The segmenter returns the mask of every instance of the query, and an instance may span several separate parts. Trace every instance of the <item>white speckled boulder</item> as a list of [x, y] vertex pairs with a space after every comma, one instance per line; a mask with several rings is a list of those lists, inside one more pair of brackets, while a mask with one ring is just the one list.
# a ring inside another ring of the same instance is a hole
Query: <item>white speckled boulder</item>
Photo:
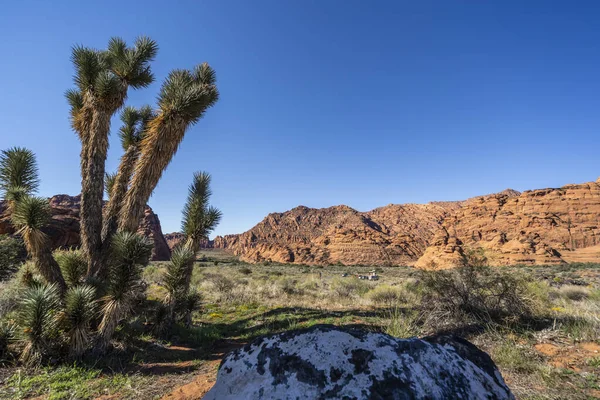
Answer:
[[438, 336], [421, 339], [397, 339], [387, 335], [325, 325], [319, 325], [307, 329], [287, 332], [262, 338], [226, 356], [221, 364], [215, 386], [205, 395], [204, 400], [263, 399], [386, 399], [515, 399], [489, 356], [467, 341], [459, 338], [444, 336]]

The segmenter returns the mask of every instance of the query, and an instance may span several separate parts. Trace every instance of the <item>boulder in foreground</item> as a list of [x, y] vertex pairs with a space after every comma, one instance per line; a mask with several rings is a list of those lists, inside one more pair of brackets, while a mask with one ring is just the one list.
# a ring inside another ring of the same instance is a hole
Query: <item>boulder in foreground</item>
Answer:
[[307, 329], [287, 332], [262, 338], [228, 355], [221, 364], [215, 386], [205, 395], [204, 400], [253, 399], [458, 399], [514, 399], [497, 368], [489, 356], [467, 341], [459, 338], [447, 336], [436, 336], [423, 339], [396, 339], [388, 335], [326, 325], [318, 325]]

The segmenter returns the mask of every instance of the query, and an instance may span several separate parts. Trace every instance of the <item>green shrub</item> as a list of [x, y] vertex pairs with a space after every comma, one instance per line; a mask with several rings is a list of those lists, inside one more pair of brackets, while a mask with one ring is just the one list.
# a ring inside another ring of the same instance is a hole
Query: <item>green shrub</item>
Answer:
[[371, 289], [371, 285], [367, 282], [353, 278], [338, 278], [332, 281], [331, 288], [334, 294], [338, 297], [344, 298], [348, 298], [356, 296], [361, 296], [367, 293]]
[[276, 280], [277, 285], [285, 294], [290, 295], [301, 295], [304, 291], [298, 287], [298, 282], [296, 279], [285, 277]]
[[16, 338], [16, 327], [13, 323], [9, 322], [0, 323], [0, 366], [3, 361], [8, 360], [9, 352], [9, 346]]
[[404, 290], [400, 287], [396, 286], [383, 285], [379, 285], [367, 293], [367, 297], [375, 304], [379, 306], [390, 307], [395, 306], [399, 304], [408, 302], [408, 299]]
[[390, 310], [384, 317], [382, 324], [384, 332], [389, 335], [400, 338], [405, 338], [417, 336], [421, 333], [420, 329], [422, 318], [418, 311], [412, 310], [404, 311], [397, 307]]
[[21, 264], [25, 261], [27, 254], [22, 240], [18, 238], [10, 237], [7, 235], [0, 235], [0, 281], [9, 279], [18, 269], [20, 264]]
[[563, 285], [559, 290], [560, 295], [563, 297], [573, 301], [580, 301], [588, 299], [590, 295], [590, 290], [584, 287], [572, 285]]
[[245, 266], [240, 268], [239, 272], [244, 275], [248, 275], [252, 274], [253, 270]]
[[456, 325], [461, 325], [476, 322], [481, 323], [514, 321], [523, 317], [532, 316], [538, 303], [538, 299], [533, 298], [526, 281], [513, 273], [509, 274], [500, 269], [480, 266], [466, 266], [451, 270], [433, 271], [422, 272], [423, 298], [423, 306], [427, 312], [429, 322], [435, 325], [442, 323]]

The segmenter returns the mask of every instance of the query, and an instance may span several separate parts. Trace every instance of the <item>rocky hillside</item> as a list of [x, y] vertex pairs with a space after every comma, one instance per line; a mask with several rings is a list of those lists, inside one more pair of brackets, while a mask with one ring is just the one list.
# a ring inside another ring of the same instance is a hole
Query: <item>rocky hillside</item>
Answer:
[[340, 262], [346, 264], [387, 264], [391, 265], [413, 263], [424, 251], [433, 236], [433, 232], [450, 213], [461, 207], [459, 202], [446, 202], [421, 205], [414, 204], [400, 205], [390, 205], [367, 212], [360, 212], [346, 206], [337, 206], [321, 209], [316, 209], [300, 206], [286, 212], [269, 214], [265, 219], [249, 231], [239, 235], [230, 235], [215, 238], [214, 247], [228, 249], [245, 260], [251, 262], [265, 261], [325, 264]]
[[[179, 232], [174, 232], [170, 233], [164, 234], [164, 237], [169, 248], [172, 250], [178, 245], [184, 241], [185, 237], [183, 233]], [[200, 248], [213, 248], [213, 242], [209, 240], [203, 240], [200, 245]]]
[[571, 262], [600, 262], [600, 180], [557, 188], [519, 192], [509, 189], [499, 193], [474, 198], [461, 202], [441, 202], [425, 204], [390, 205], [367, 212], [360, 212], [344, 205], [321, 209], [313, 209], [301, 206], [286, 212], [270, 214], [252, 229], [242, 234], [216, 237], [214, 247], [229, 250], [249, 262], [272, 261], [317, 264], [334, 263], [384, 265], [408, 264], [424, 268], [443, 268], [456, 266], [467, 249], [482, 247], [494, 264], [501, 265]]
[[600, 262], [600, 178], [595, 182], [567, 185], [559, 188], [532, 190], [521, 193], [507, 192], [471, 199], [466, 202], [450, 216], [444, 219], [429, 247], [415, 265], [425, 268], [441, 268], [455, 266], [467, 248], [483, 248], [494, 265], [543, 264], [580, 261], [585, 262]]
[[[45, 231], [49, 236], [52, 242], [54, 248], [63, 248], [78, 247], [80, 243], [79, 227], [80, 196], [57, 195], [50, 198], [50, 202], [52, 217], [52, 222]], [[163, 235], [158, 217], [149, 206], [146, 206], [144, 217], [141, 223], [138, 231], [153, 241], [154, 245], [152, 256], [152, 260], [168, 260], [170, 257], [170, 250]], [[0, 234], [12, 234], [14, 231], [12, 227], [6, 220], [4, 213], [6, 207], [3, 201], [0, 201]]]

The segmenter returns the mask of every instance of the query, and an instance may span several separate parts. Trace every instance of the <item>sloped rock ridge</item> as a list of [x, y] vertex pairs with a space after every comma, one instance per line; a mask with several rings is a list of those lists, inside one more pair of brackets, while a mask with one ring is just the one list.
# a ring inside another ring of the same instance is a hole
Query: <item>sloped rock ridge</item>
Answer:
[[226, 356], [220, 366], [215, 386], [205, 395], [204, 400], [265, 399], [439, 399], [515, 399], [489, 356], [464, 339], [447, 336], [439, 336], [420, 339], [397, 339], [384, 334], [326, 325], [318, 325], [307, 329], [286, 332], [262, 338]]
[[[79, 247], [81, 243], [80, 236], [80, 205], [81, 195], [71, 196], [64, 194], [52, 196], [49, 200], [52, 219], [50, 223], [44, 230], [48, 235], [52, 243], [52, 248], [64, 248]], [[159, 219], [149, 206], [146, 206], [143, 218], [137, 231], [149, 239], [153, 242], [152, 260], [159, 261], [165, 261], [170, 259], [170, 250], [163, 235]], [[14, 230], [8, 221], [5, 214], [6, 206], [4, 201], [0, 201], [0, 234], [13, 234]]]
[[460, 207], [458, 202], [439, 202], [441, 203], [390, 205], [367, 212], [360, 212], [347, 206], [337, 206], [321, 209], [317, 209], [300, 206], [286, 212], [269, 214], [265, 219], [250, 230], [240, 235], [230, 235], [215, 238], [213, 247], [228, 249], [245, 261], [250, 262], [270, 261], [288, 263], [331, 264], [340, 262], [344, 264], [372, 264], [387, 265], [412, 264], [422, 255], [433, 236], [433, 232], [452, 211]]

